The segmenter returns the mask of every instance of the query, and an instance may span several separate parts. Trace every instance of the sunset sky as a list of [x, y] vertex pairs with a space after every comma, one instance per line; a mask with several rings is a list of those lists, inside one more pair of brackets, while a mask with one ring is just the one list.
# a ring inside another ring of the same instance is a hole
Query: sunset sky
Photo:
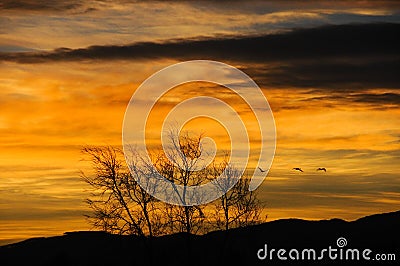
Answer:
[[[91, 229], [83, 215], [89, 211], [84, 202], [88, 195], [87, 186], [79, 175], [90, 166], [80, 151], [84, 145], [112, 145], [121, 147], [122, 123], [128, 102], [138, 86], [153, 73], [171, 64], [187, 60], [202, 59], [220, 61], [239, 68], [255, 80], [268, 100], [275, 118], [277, 137], [276, 155], [268, 177], [258, 189], [269, 220], [291, 217], [310, 219], [341, 218], [351, 220], [370, 214], [399, 210], [400, 203], [400, 41], [400, 4], [396, 1], [220, 1], [176, 1], [38, 0], [0, 0], [0, 244], [7, 243], [35, 236], [57, 235], [67, 231]], [[178, 88], [158, 106], [163, 112], [186, 97], [182, 92], [191, 90]], [[230, 96], [223, 87], [211, 86], [200, 91], [229, 102]], [[195, 128], [211, 136], [217, 132], [211, 121], [195, 123]], [[238, 111], [247, 112], [247, 107], [233, 100], [232, 104]], [[293, 172], [292, 167], [301, 167], [305, 173]], [[315, 171], [319, 167], [327, 167], [327, 173]]]

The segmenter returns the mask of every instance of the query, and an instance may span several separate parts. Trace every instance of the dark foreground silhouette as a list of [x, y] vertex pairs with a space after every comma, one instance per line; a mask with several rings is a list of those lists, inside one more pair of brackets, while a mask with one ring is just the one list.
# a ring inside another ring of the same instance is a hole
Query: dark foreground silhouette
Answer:
[[[0, 247], [0, 266], [15, 265], [119, 265], [245, 265], [376, 265], [400, 265], [400, 211], [390, 213], [368, 216], [355, 221], [349, 222], [338, 219], [315, 221], [308, 221], [297, 219], [288, 219], [274, 221], [255, 226], [224, 231], [215, 231], [202, 236], [183, 234], [177, 234], [150, 239], [146, 239], [130, 236], [111, 235], [103, 232], [76, 232], [66, 233], [62, 236], [30, 239], [21, 242]], [[308, 258], [309, 251], [305, 251], [303, 261], [302, 254], [304, 249], [314, 249], [316, 253], [316, 259]], [[359, 260], [350, 258], [355, 249], [359, 250]], [[372, 251], [367, 254], [370, 260], [365, 260], [362, 255], [365, 248]], [[280, 256], [288, 260], [279, 259], [277, 253], [280, 248], [287, 251]], [[296, 258], [296, 252], [291, 249], [296, 249], [299, 253], [299, 259], [291, 259], [289, 254]], [[265, 254], [265, 247], [268, 254], [264, 260], [258, 259], [257, 252], [262, 258]], [[337, 255], [336, 260], [331, 260], [328, 253], [331, 246], [331, 256]], [[322, 259], [318, 259], [323, 249], [327, 249]], [[377, 253], [387, 260], [377, 261]], [[338, 248], [337, 240], [342, 237], [346, 239], [347, 245], [342, 238]], [[270, 253], [272, 249], [276, 249], [272, 253], [272, 258]], [[339, 258], [342, 251], [342, 259]], [[346, 251], [348, 256], [346, 261]]]

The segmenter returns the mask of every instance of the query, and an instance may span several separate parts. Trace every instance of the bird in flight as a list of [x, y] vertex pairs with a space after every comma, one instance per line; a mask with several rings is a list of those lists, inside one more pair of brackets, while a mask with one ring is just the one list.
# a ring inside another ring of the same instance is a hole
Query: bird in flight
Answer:
[[317, 168], [316, 171], [322, 171], [326, 172], [327, 171], [326, 168], [322, 167], [323, 168]]
[[297, 168], [293, 168], [293, 170], [300, 171], [300, 172], [304, 172], [301, 168], [295, 167]]
[[262, 169], [263, 168], [258, 167], [258, 169], [263, 173], [267, 171]]

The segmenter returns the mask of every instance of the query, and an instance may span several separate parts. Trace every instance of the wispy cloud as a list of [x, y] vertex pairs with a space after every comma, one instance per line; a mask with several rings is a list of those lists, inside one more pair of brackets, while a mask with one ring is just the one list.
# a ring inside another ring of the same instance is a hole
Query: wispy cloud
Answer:
[[346, 103], [346, 102], [351, 103], [361, 103], [365, 108], [366, 104], [368, 106], [374, 107], [378, 109], [387, 108], [393, 108], [397, 109], [400, 104], [400, 94], [392, 92], [363, 92], [361, 93], [351, 92], [346, 94], [342, 93], [332, 93], [329, 95], [318, 96], [306, 98], [302, 101], [308, 102], [313, 101], [328, 101]]
[[[400, 31], [400, 24], [384, 23], [375, 24], [343, 25], [327, 26], [309, 29], [300, 29], [285, 33], [256, 36], [236, 36], [221, 38], [177, 39], [166, 42], [143, 42], [126, 45], [93, 46], [77, 49], [61, 48], [48, 52], [0, 53], [0, 60], [22, 63], [40, 63], [64, 61], [121, 60], [137, 60], [172, 59], [177, 60], [204, 59], [219, 60], [238, 64], [257, 81], [265, 86], [284, 87], [292, 86], [297, 87], [320, 87], [343, 90], [373, 88], [377, 87], [388, 88], [396, 88], [400, 86], [398, 77], [400, 44], [396, 37]], [[392, 100], [394, 95], [385, 95], [381, 100]]]
[[81, 0], [71, 0], [73, 1], [61, 0], [54, 1], [48, 0], [15, 0], [17, 1], [9, 0], [0, 0], [0, 9], [9, 10], [42, 11], [62, 11], [73, 10], [83, 6], [84, 3], [90, 1]]
[[126, 45], [115, 45], [93, 46], [77, 49], [59, 48], [49, 52], [2, 53], [0, 59], [4, 61], [14, 61], [22, 63], [37, 63], [53, 61], [100, 60], [121, 60], [167, 58], [179, 59], [202, 58], [213, 58], [234, 61], [264, 62], [285, 61], [291, 61], [303, 59], [314, 61], [321, 57], [333, 59], [339, 61], [346, 56], [351, 56], [357, 59], [364, 56], [373, 57], [397, 55], [400, 50], [396, 36], [400, 29], [400, 24], [382, 23], [374, 24], [346, 25], [327, 26], [316, 28], [295, 30], [288, 33], [259, 36], [236, 36], [221, 38], [177, 39], [164, 42], [143, 42]]
[[0, 1], [2, 14], [0, 20], [1, 28], [0, 45], [7, 46], [17, 45], [29, 49], [38, 49], [47, 50], [63, 47], [78, 48], [93, 45], [120, 45], [134, 42], [167, 40], [175, 38], [191, 38], [199, 36], [213, 37], [223, 35], [234, 35], [263, 34], [286, 31], [295, 28], [309, 28], [329, 24], [335, 25], [353, 23], [384, 22], [400, 22], [400, 5], [393, 1], [365, 1], [361, 3], [350, 1], [336, 1], [334, 6], [328, 1], [250, 1], [227, 1], [194, 1], [96, 1], [92, 0], [56, 1], [32, 1], [28, 0], [14, 1]]

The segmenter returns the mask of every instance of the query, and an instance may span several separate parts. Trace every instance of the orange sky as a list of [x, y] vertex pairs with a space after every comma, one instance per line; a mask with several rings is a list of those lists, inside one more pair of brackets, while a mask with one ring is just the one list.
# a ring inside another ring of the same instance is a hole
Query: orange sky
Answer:
[[[110, 145], [121, 146], [122, 122], [126, 107], [135, 89], [151, 74], [179, 60], [163, 58], [135, 60], [65, 60], [36, 63], [23, 63], [7, 60], [0, 61], [0, 244], [29, 237], [59, 234], [65, 231], [90, 229], [82, 214], [89, 211], [84, 202], [88, 187], [81, 179], [79, 172], [90, 167], [79, 150], [85, 145]], [[361, 90], [322, 89], [318, 86], [275, 85], [259, 83], [273, 111], [277, 132], [277, 147], [276, 154], [269, 176], [258, 190], [270, 220], [286, 217], [314, 219], [340, 218], [353, 219], [369, 214], [397, 210], [400, 203], [400, 110], [395, 101], [364, 100], [365, 95], [378, 97], [399, 95], [397, 86], [366, 86]], [[201, 36], [261, 34], [287, 30], [295, 26], [316, 27], [332, 21], [341, 24], [375, 21], [378, 16], [382, 21], [399, 22], [398, 10], [389, 5], [373, 6], [369, 3], [345, 9], [345, 5], [313, 4], [302, 6], [298, 10], [283, 4], [266, 5], [264, 12], [255, 12], [261, 4], [257, 2], [241, 9], [234, 5], [223, 14], [221, 5], [205, 4], [175, 3], [141, 2], [123, 9], [118, 3], [101, 5], [87, 13], [81, 11], [90, 6], [90, 0], [87, 5], [81, 6], [79, 10], [69, 10], [64, 12], [44, 10], [5, 9], [1, 10], [6, 27], [0, 31], [0, 54], [33, 50], [48, 51], [62, 47], [74, 48], [92, 45], [126, 44], [141, 41], [154, 41]], [[203, 121], [192, 124], [194, 131], [200, 130], [210, 135], [216, 134], [215, 127]], [[241, 62], [227, 58], [226, 62], [243, 69], [259, 65], [246, 61]], [[208, 94], [229, 101], [227, 91], [210, 88]], [[171, 93], [168, 106], [183, 99], [179, 87]], [[238, 112], [247, 111], [246, 106], [231, 101]], [[328, 173], [315, 172], [316, 167], [327, 167]], [[302, 167], [305, 173], [292, 171], [292, 167]], [[157, 107], [164, 113], [166, 105], [162, 103]], [[171, 16], [172, 8], [182, 16]], [[31, 20], [34, 26], [33, 30], [27, 25]], [[195, 19], [190, 15], [194, 12], [199, 15]]]

